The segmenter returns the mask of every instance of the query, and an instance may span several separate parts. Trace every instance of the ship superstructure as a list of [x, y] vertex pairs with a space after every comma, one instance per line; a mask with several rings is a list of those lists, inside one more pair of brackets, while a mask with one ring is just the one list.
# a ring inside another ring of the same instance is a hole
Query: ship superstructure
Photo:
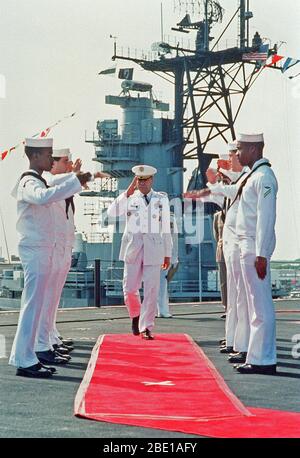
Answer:
[[[169, 104], [154, 99], [151, 85], [145, 83], [125, 80], [122, 84], [123, 92], [118, 96], [108, 95], [105, 99], [107, 104], [116, 105], [122, 109], [122, 120], [120, 124], [117, 119], [97, 121], [97, 135], [87, 141], [92, 143], [95, 147], [95, 161], [102, 163], [103, 171], [108, 173], [113, 177], [111, 183], [117, 183], [117, 189], [110, 192], [104, 189], [91, 193], [81, 193], [86, 196], [95, 197], [102, 203], [100, 222], [105, 226], [105, 208], [111, 199], [116, 197], [127, 188], [133, 177], [131, 169], [136, 164], [148, 164], [157, 168], [158, 172], [155, 176], [154, 188], [167, 193], [170, 200], [171, 207], [177, 218], [177, 225], [181, 230], [183, 225], [181, 196], [183, 192], [183, 156], [176, 154], [176, 136], [174, 125], [174, 120], [165, 115], [169, 112]], [[103, 240], [98, 244], [88, 243], [86, 247], [88, 258], [98, 256], [102, 264], [108, 267], [102, 269], [101, 279], [104, 284], [107, 295], [117, 297], [122, 296], [122, 286], [121, 282], [123, 265], [118, 259], [122, 230], [122, 221], [117, 223], [112, 233], [112, 243], [107, 243]], [[199, 298], [199, 271], [196, 259], [186, 242], [184, 234], [180, 229], [179, 238], [179, 258], [182, 262], [172, 284], [171, 291], [171, 298]], [[207, 218], [206, 258], [208, 263], [207, 270], [211, 270], [211, 276], [214, 280], [210, 291], [206, 289], [205, 293], [211, 297], [217, 295], [217, 285], [215, 272], [214, 251], [214, 243], [211, 238], [210, 218]], [[207, 284], [207, 274], [205, 280]]]

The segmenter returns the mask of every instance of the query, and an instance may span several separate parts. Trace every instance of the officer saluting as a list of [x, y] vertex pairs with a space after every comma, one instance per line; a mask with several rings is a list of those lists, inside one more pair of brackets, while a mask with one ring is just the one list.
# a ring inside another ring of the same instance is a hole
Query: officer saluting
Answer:
[[[132, 168], [135, 177], [126, 192], [122, 193], [109, 207], [107, 213], [109, 217], [126, 215], [126, 225], [122, 240], [119, 258], [125, 262], [123, 284], [124, 299], [127, 306], [132, 323], [132, 330], [134, 335], [142, 334], [142, 338], [150, 340], [154, 338], [151, 332], [154, 325], [160, 282], [160, 268], [169, 269], [172, 247], [172, 241], [170, 229], [170, 211], [168, 198], [165, 193], [152, 190], [153, 176], [157, 171], [154, 167], [146, 165], [139, 165]], [[143, 280], [144, 289], [144, 299], [141, 304], [139, 292]]]

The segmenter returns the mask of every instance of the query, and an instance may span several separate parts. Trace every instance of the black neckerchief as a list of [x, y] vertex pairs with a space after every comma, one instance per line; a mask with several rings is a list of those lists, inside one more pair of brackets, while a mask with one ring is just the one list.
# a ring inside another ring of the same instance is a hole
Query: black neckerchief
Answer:
[[[38, 179], [42, 182], [43, 182], [46, 187], [46, 188], [50, 188], [49, 187], [46, 181], [42, 176], [37, 173], [33, 172], [29, 171], [31, 172], [26, 172], [22, 174], [20, 180], [25, 177], [28, 176], [32, 176]], [[25, 187], [25, 183], [23, 187]]]
[[266, 162], [260, 164], [251, 171], [243, 181], [240, 186], [234, 200], [231, 203], [229, 208], [234, 204], [237, 199], [241, 197], [243, 190], [243, 189], [251, 175], [262, 166], [266, 166], [271, 167], [271, 164]]
[[[31, 172], [26, 172], [22, 174], [20, 179], [21, 179], [27, 176], [31, 176], [36, 178], [43, 182], [47, 189], [49, 186], [46, 181], [42, 176], [37, 173], [33, 172], [29, 171]], [[68, 220], [68, 212], [70, 204], [74, 215], [75, 212], [75, 208], [73, 196], [69, 197], [70, 198], [65, 199], [66, 207], [66, 216]], [[24, 186], [25, 188], [25, 183]]]
[[66, 208], [66, 215], [67, 219], [69, 219], [68, 216], [68, 212], [70, 204], [72, 209], [73, 214], [75, 214], [75, 213], [74, 196], [72, 196], [70, 197], [66, 199], [65, 198]]
[[[227, 197], [225, 197], [223, 203], [221, 218], [224, 224], [226, 217], [227, 213], [229, 209], [231, 206], [231, 199], [230, 199]], [[229, 184], [232, 185], [237, 184], [240, 180], [246, 173], [247, 172], [243, 172], [236, 181], [235, 181]]]

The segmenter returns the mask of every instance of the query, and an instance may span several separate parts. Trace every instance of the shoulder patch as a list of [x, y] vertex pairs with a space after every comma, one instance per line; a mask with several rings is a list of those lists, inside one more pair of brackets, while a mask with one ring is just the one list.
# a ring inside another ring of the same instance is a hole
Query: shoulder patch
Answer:
[[271, 187], [269, 186], [264, 186], [264, 198], [266, 198], [270, 193], [271, 195]]

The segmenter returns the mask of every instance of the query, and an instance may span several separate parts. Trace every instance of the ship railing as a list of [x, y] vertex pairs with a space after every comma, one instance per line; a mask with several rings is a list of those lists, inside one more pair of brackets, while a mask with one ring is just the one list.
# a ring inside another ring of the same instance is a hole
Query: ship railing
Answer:
[[110, 135], [108, 134], [104, 136], [100, 136], [98, 132], [93, 131], [92, 136], [93, 137], [89, 137], [87, 131], [85, 131], [85, 142], [88, 143], [102, 144], [103, 145], [115, 144], [121, 141], [121, 136], [117, 134], [113, 133]]
[[[158, 50], [153, 50], [147, 49], [147, 50], [136, 48], [132, 48], [128, 46], [120, 46], [116, 45], [115, 51], [117, 56], [122, 57], [141, 60], [148, 61], [154, 61], [159, 60], [166, 57], [174, 57], [177, 53], [176, 49], [172, 49], [171, 52], [166, 54]], [[163, 37], [163, 42], [169, 44], [173, 48], [177, 48], [177, 47], [185, 49], [188, 52], [194, 52], [195, 46], [195, 41], [174, 35], [170, 34], [165, 34]]]
[[[199, 296], [212, 297], [219, 296], [219, 290], [217, 284], [212, 284], [206, 281], [202, 281], [202, 288], [200, 292], [199, 281], [179, 280], [174, 280], [169, 283], [169, 294], [170, 298], [183, 297], [193, 297]], [[113, 279], [109, 280], [106, 280], [103, 282], [107, 296], [119, 296], [123, 294], [123, 284], [122, 279]]]
[[114, 145], [107, 145], [103, 148], [96, 147], [95, 152], [98, 159], [105, 161], [132, 161], [136, 162], [139, 158], [139, 154], [135, 146], [130, 144], [122, 144], [124, 143], [113, 146]]

